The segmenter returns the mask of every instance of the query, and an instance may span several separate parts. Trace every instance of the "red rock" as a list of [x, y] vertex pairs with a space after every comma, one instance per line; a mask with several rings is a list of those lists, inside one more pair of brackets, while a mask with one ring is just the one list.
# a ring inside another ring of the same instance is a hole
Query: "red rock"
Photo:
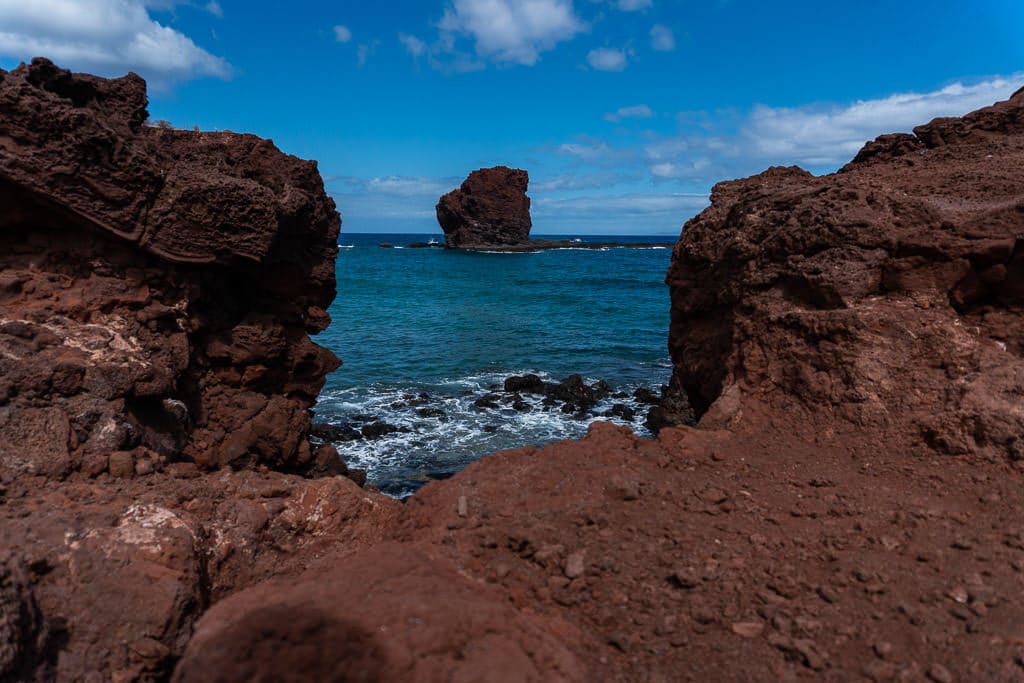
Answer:
[[99, 454], [144, 445], [166, 456], [191, 459], [205, 467], [262, 463], [298, 472], [312, 465], [307, 439], [311, 406], [336, 357], [307, 338], [330, 323], [325, 311], [335, 294], [334, 261], [340, 221], [314, 164], [280, 153], [271, 142], [250, 135], [180, 131], [146, 126], [146, 84], [135, 75], [111, 80], [61, 70], [43, 58], [0, 75], [0, 271], [5, 275], [0, 300], [4, 313], [0, 331], [0, 442], [18, 443], [17, 452], [0, 450], [0, 470], [64, 476]]
[[996, 452], [1010, 456], [1024, 429], [1018, 398], [1024, 390], [1024, 323], [1017, 312], [1024, 299], [1024, 260], [1016, 246], [1024, 235], [1023, 176], [1012, 171], [1024, 162], [1024, 92], [1019, 91], [1009, 100], [957, 119], [940, 119], [915, 129], [915, 135], [884, 136], [866, 146], [860, 155], [838, 173], [817, 178], [797, 168], [774, 168], [751, 178], [716, 184], [710, 207], [685, 225], [668, 276], [672, 299], [670, 348], [674, 363], [673, 385], [683, 387], [703, 426], [760, 429], [766, 419], [789, 422], [795, 433], [810, 439], [839, 423], [889, 434], [913, 435], [944, 453]]
[[445, 234], [445, 242], [447, 247], [477, 247], [493, 245], [516, 245], [528, 242], [532, 223], [530, 215], [530, 200], [526, 193], [529, 180], [527, 171], [500, 166], [473, 171], [458, 189], [452, 191], [441, 197], [436, 207], [437, 218]]

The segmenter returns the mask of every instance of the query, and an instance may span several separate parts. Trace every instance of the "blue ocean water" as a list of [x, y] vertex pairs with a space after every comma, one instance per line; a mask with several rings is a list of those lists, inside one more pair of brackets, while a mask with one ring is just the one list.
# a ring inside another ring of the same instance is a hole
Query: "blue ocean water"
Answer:
[[[668, 378], [671, 368], [666, 347], [670, 300], [664, 280], [671, 256], [671, 248], [613, 248], [606, 250], [559, 250], [530, 253], [473, 253], [435, 249], [402, 249], [401, 245], [438, 238], [434, 235], [342, 234], [337, 265], [338, 295], [330, 310], [334, 323], [316, 339], [342, 357], [345, 365], [330, 375], [316, 409], [317, 421], [343, 426], [378, 419], [404, 430], [376, 439], [335, 443], [348, 466], [368, 469], [369, 482], [396, 496], [408, 495], [430, 479], [448, 477], [475, 459], [498, 450], [582, 436], [595, 416], [580, 418], [540, 405], [540, 397], [524, 396], [531, 409], [523, 413], [503, 404], [499, 409], [480, 409], [473, 402], [510, 376], [532, 372], [554, 382], [576, 372], [590, 381], [603, 380], [630, 398], [607, 399], [593, 410], [599, 414], [619, 402], [638, 409], [635, 420], [611, 419], [642, 432], [645, 408], [631, 398], [636, 387], [659, 388]], [[671, 237], [575, 237], [590, 242], [670, 243]], [[379, 248], [384, 241], [399, 248]]]

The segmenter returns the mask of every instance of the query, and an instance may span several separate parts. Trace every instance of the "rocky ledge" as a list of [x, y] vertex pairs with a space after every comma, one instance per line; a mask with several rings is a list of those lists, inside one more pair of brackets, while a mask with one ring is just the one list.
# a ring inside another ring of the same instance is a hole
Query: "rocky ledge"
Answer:
[[340, 219], [313, 163], [288, 156], [257, 136], [171, 130], [147, 126], [145, 82], [133, 74], [113, 81], [70, 73], [41, 58], [0, 76], [0, 301], [0, 470], [10, 476], [97, 474], [107, 470], [111, 452], [140, 468], [183, 459], [207, 468], [264, 464], [301, 473], [319, 466], [306, 438], [311, 408], [326, 376], [340, 361], [308, 338], [330, 324], [325, 310], [335, 296], [334, 262]]
[[[791, 680], [1017, 680], [1024, 676], [1020, 591], [1024, 575], [1024, 465], [1013, 434], [1020, 434], [1021, 242], [1024, 238], [1024, 94], [960, 119], [936, 121], [907, 136], [879, 138], [840, 173], [820, 178], [789, 168], [716, 187], [711, 208], [685, 226], [671, 266], [674, 409], [687, 395], [702, 421], [641, 440], [626, 429], [596, 422], [585, 440], [498, 453], [422, 490], [403, 506], [336, 476], [308, 479], [307, 408], [332, 360], [305, 336], [325, 325], [337, 218], [312, 164], [286, 157], [256, 137], [147, 129], [143, 83], [133, 76], [111, 81], [66, 73], [41, 60], [0, 76], [0, 175], [5, 211], [0, 223], [4, 448], [0, 455], [0, 681], [482, 680], [552, 681]], [[562, 391], [522, 376], [508, 391]]]

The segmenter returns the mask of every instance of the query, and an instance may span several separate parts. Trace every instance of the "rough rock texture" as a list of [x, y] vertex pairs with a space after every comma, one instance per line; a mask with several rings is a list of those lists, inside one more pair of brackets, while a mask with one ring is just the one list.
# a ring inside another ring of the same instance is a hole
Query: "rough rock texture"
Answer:
[[[1022, 95], [994, 108], [870, 143], [850, 167], [824, 179], [786, 168], [717, 188], [713, 206], [687, 226], [672, 266], [675, 372], [663, 415], [686, 410], [676, 393], [684, 389], [702, 417], [701, 429], [667, 427], [652, 441], [610, 424], [594, 423], [586, 439], [495, 454], [399, 504], [336, 476], [311, 479], [267, 468], [210, 469], [219, 462], [308, 470], [288, 445], [305, 428], [282, 419], [251, 431], [232, 419], [254, 400], [284, 412], [313, 399], [317, 373], [282, 361], [322, 323], [324, 298], [301, 301], [302, 281], [275, 282], [265, 263], [315, 283], [327, 245], [309, 232], [252, 260], [226, 246], [208, 263], [183, 262], [97, 224], [91, 200], [117, 217], [88, 181], [73, 191], [9, 179], [7, 168], [26, 165], [48, 137], [7, 133], [24, 112], [12, 87], [63, 122], [48, 134], [58, 140], [78, 122], [121, 131], [116, 121], [100, 124], [101, 99], [136, 133], [117, 149], [157, 159], [180, 140], [223, 142], [205, 157], [227, 170], [243, 139], [140, 129], [123, 99], [136, 79], [109, 82], [62, 74], [43, 62], [0, 76], [0, 174], [11, 211], [0, 216], [0, 384], [0, 681], [473, 680], [519, 681], [1024, 680], [1024, 525], [1024, 463], [1008, 434], [1019, 433], [1020, 359]], [[284, 184], [267, 197], [287, 205], [312, 186]], [[205, 211], [192, 204], [199, 226], [245, 206]], [[572, 379], [558, 386], [570, 397], [601, 390]], [[274, 154], [268, 179], [302, 164]], [[221, 459], [238, 432], [249, 456]], [[522, 377], [509, 389], [546, 390], [538, 378]], [[90, 163], [103, 163], [110, 146], [96, 142]]]
[[1007, 101], [957, 119], [938, 119], [906, 135], [886, 135], [869, 144], [839, 173], [817, 178], [797, 168], [774, 168], [752, 178], [716, 185], [711, 207], [685, 225], [668, 277], [672, 296], [670, 348], [675, 364], [674, 382], [684, 388], [705, 427], [735, 427], [764, 413], [792, 421], [808, 434], [838, 419], [884, 435], [907, 436], [951, 454], [982, 452], [1020, 458], [1024, 453], [1024, 415], [1019, 398], [1024, 392], [1024, 150], [1024, 89]]
[[6, 486], [0, 508], [0, 553], [10, 553], [0, 560], [0, 681], [58, 680], [165, 681], [192, 636], [194, 622], [210, 605], [229, 593], [280, 574], [300, 574], [309, 562], [328, 551], [341, 554], [385, 540], [402, 507], [397, 502], [362, 490], [344, 476], [312, 479], [272, 472], [233, 471], [205, 474], [193, 464], [177, 463], [161, 471], [121, 480], [108, 473], [91, 479], [79, 474], [58, 483], [21, 475]]
[[526, 195], [529, 179], [527, 171], [500, 166], [473, 171], [459, 188], [441, 196], [436, 208], [438, 220], [445, 234], [445, 242], [447, 247], [479, 247], [495, 245], [519, 245], [527, 242], [532, 224], [530, 214], [530, 198]]
[[324, 189], [315, 164], [282, 154], [271, 142], [247, 135], [190, 132], [147, 127], [145, 82], [133, 74], [113, 81], [64, 71], [43, 59], [0, 74], [0, 293], [0, 473], [59, 477], [76, 470], [94, 474], [106, 469], [110, 452], [134, 452], [134, 462], [185, 459], [210, 467], [267, 463], [282, 470], [305, 471], [315, 465], [307, 437], [311, 407], [327, 373], [339, 364], [335, 356], [308, 339], [330, 322], [325, 310], [335, 293], [334, 262], [340, 219]]

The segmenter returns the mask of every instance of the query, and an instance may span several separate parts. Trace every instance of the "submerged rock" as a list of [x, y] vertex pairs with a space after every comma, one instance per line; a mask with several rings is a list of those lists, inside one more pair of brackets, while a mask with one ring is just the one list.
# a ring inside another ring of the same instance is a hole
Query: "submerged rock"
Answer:
[[473, 171], [459, 188], [448, 193], [441, 197], [436, 207], [438, 221], [445, 234], [445, 244], [449, 247], [477, 247], [495, 245], [515, 245], [527, 242], [532, 224], [530, 213], [530, 198], [526, 195], [529, 179], [527, 171], [498, 166]]

